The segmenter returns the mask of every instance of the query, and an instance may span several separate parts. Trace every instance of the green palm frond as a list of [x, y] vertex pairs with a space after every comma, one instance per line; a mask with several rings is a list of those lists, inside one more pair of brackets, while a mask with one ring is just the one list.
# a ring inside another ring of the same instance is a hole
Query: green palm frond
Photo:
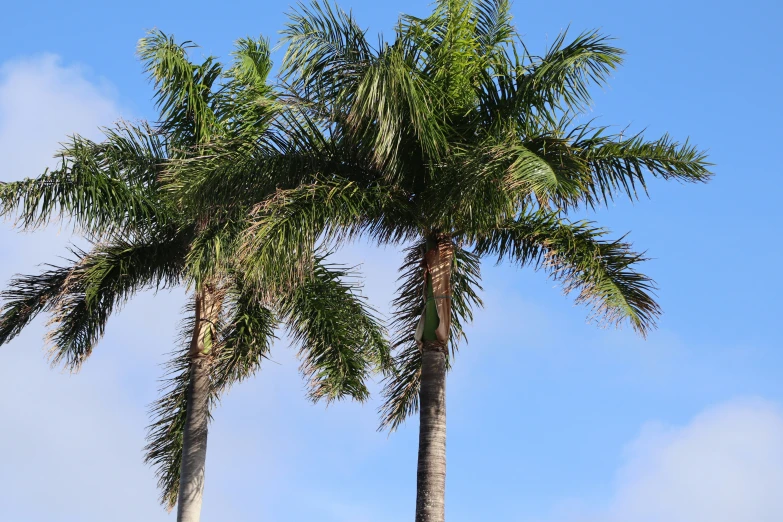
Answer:
[[636, 199], [638, 188], [646, 192], [645, 173], [668, 180], [675, 180], [685, 182], [707, 182], [712, 176], [706, 154], [698, 149], [687, 141], [681, 144], [674, 140], [667, 134], [656, 140], [646, 140], [641, 133], [626, 138], [622, 134], [616, 135], [606, 134], [606, 128], [591, 128], [584, 126], [575, 128], [571, 134], [573, 141], [570, 145], [570, 152], [578, 161], [583, 162], [591, 174], [582, 188], [588, 203], [597, 202], [607, 204], [618, 192], [632, 199]]
[[220, 344], [216, 352], [216, 361], [212, 371], [213, 384], [218, 394], [233, 385], [253, 375], [260, 367], [262, 360], [266, 358], [275, 337], [275, 329], [278, 323], [272, 310], [260, 302], [256, 293], [239, 279], [235, 279], [234, 283], [228, 288], [224, 311], [225, 318], [220, 331]]
[[268, 40], [262, 38], [256, 39], [247, 37], [239, 39], [235, 45], [235, 49], [232, 54], [234, 58], [234, 65], [228, 72], [228, 76], [236, 80], [241, 84], [252, 88], [259, 94], [268, 93], [271, 89], [268, 83], [269, 75], [272, 68], [271, 53]]
[[176, 158], [169, 162], [162, 178], [171, 197], [200, 220], [219, 222], [236, 218], [238, 213], [247, 213], [248, 209], [264, 200], [278, 189], [292, 189], [304, 182], [309, 182], [328, 165], [332, 165], [334, 155], [313, 122], [302, 112], [288, 106], [274, 107], [260, 128], [256, 127], [254, 136], [241, 132], [213, 140], [209, 146], [209, 150], [190, 157]]
[[319, 240], [326, 242], [340, 242], [365, 233], [381, 242], [399, 242], [415, 235], [417, 230], [408, 210], [405, 193], [380, 185], [364, 188], [352, 181], [335, 178], [318, 183], [304, 184], [292, 190], [281, 190], [256, 207], [241, 241], [239, 255], [243, 262], [242, 269], [259, 284], [272, 284], [281, 276], [287, 281], [296, 280], [313, 265], [313, 249]]
[[178, 146], [191, 146], [195, 143], [205, 143], [216, 130], [213, 88], [217, 87], [222, 74], [222, 65], [213, 57], [207, 57], [202, 64], [195, 64], [190, 61], [187, 51], [197, 46], [192, 42], [188, 41], [178, 44], [174, 38], [158, 30], [153, 30], [144, 38], [140, 39], [137, 52], [144, 64], [145, 71], [156, 88], [156, 101], [162, 117], [161, 126], [173, 139]]
[[401, 142], [409, 134], [416, 137], [417, 142], [429, 155], [436, 156], [444, 153], [445, 139], [438, 124], [439, 114], [436, 106], [444, 97], [434, 92], [436, 87], [417, 67], [415, 56], [410, 55], [403, 39], [392, 45], [383, 44], [378, 51], [370, 47], [363, 32], [356, 24], [351, 15], [325, 2], [314, 1], [308, 7], [302, 6], [290, 14], [290, 20], [283, 35], [288, 48], [283, 65], [283, 78], [290, 83], [290, 88], [309, 103], [314, 103], [323, 114], [331, 113], [343, 118], [357, 141], [363, 141], [376, 164], [399, 169]]
[[547, 106], [570, 110], [580, 110], [592, 100], [588, 89], [592, 85], [602, 85], [607, 79], [612, 70], [622, 63], [623, 50], [611, 45], [611, 39], [595, 31], [588, 31], [580, 34], [572, 41], [566, 44], [567, 31], [558, 35], [543, 57], [529, 57], [532, 63], [526, 67], [528, 73], [520, 78], [521, 82], [516, 94], [524, 104], [541, 109]]
[[586, 222], [571, 223], [551, 214], [537, 212], [525, 214], [475, 239], [477, 255], [496, 255], [499, 262], [507, 259], [516, 263], [545, 269], [553, 278], [561, 283], [566, 293], [578, 291], [576, 302], [587, 304], [591, 309], [593, 320], [616, 326], [627, 319], [636, 331], [645, 336], [655, 325], [655, 321], [662, 311], [652, 296], [656, 286], [650, 278], [636, 271], [636, 265], [645, 260], [644, 255], [633, 252], [631, 245], [622, 240], [606, 240], [608, 231]]
[[365, 31], [360, 28], [350, 14], [329, 3], [314, 0], [308, 5], [300, 5], [289, 13], [289, 21], [283, 31], [283, 43], [287, 45], [283, 64], [282, 80], [290, 83], [290, 89], [301, 94], [308, 99], [334, 100], [338, 106], [343, 99], [350, 99], [355, 93], [357, 80], [375, 59], [375, 52], [365, 38]]
[[76, 226], [92, 236], [108, 233], [149, 228], [155, 224], [164, 225], [171, 220], [169, 209], [157, 193], [156, 175], [159, 171], [158, 167], [166, 153], [166, 145], [161, 135], [148, 126], [119, 122], [113, 128], [104, 129], [106, 140], [100, 144], [79, 136], [73, 136], [60, 152], [61, 163], [59, 168], [46, 172], [39, 177], [11, 183], [0, 183], [0, 215], [16, 215], [21, 227], [28, 230], [44, 226], [53, 218], [72, 219]]
[[[215, 95], [215, 116], [227, 138], [236, 140], [238, 136], [246, 143], [261, 140], [267, 131], [271, 120], [283, 109], [277, 99], [277, 94], [274, 89], [268, 82], [272, 66], [271, 55], [268, 41], [262, 38], [242, 38], [237, 41], [233, 52], [234, 64], [224, 73], [223, 86]], [[210, 141], [220, 140], [223, 136], [213, 136]], [[215, 145], [210, 142], [210, 148]]]
[[280, 317], [286, 324], [292, 340], [299, 346], [299, 355], [302, 361], [301, 370], [309, 382], [309, 397], [315, 401], [325, 398], [328, 402], [348, 396], [363, 402], [369, 395], [365, 382], [374, 365], [388, 368], [390, 361], [389, 349], [385, 340], [384, 329], [375, 316], [374, 310], [366, 303], [365, 299], [356, 295], [357, 286], [352, 271], [338, 265], [324, 263], [324, 257], [318, 256], [310, 276], [287, 295], [280, 297]]
[[476, 0], [474, 6], [476, 19], [475, 32], [479, 46], [479, 50], [482, 55], [492, 58], [497, 54], [504, 54], [517, 36], [517, 32], [512, 24], [511, 5], [508, 0]]
[[37, 275], [18, 276], [9, 284], [10, 288], [1, 294], [5, 301], [0, 319], [0, 344], [10, 341], [40, 312], [50, 312], [54, 314], [49, 324], [53, 326], [49, 336], [53, 344], [52, 359], [53, 364], [63, 363], [72, 370], [77, 370], [102, 335], [109, 315], [137, 292], [146, 288], [167, 288], [178, 284], [182, 267], [178, 262], [184, 254], [184, 243], [181, 237], [173, 235], [166, 239], [159, 237], [154, 239], [128, 241], [117, 239], [110, 245], [97, 244], [89, 253], [74, 249], [74, 265], [67, 267], [53, 267]]
[[640, 134], [627, 138], [622, 135], [605, 134], [606, 129], [579, 125], [566, 134], [563, 129], [550, 129], [539, 135], [519, 138], [510, 134], [499, 140], [490, 139], [478, 147], [452, 155], [458, 176], [444, 178], [437, 188], [443, 201], [452, 201], [462, 209], [478, 204], [487, 205], [498, 198], [493, 215], [504, 215], [503, 200], [513, 208], [520, 204], [536, 203], [544, 207], [565, 211], [583, 206], [594, 207], [608, 204], [618, 193], [635, 200], [641, 192], [646, 193], [648, 176], [687, 182], [706, 182], [711, 176], [705, 154], [688, 143], [679, 144], [667, 135], [649, 142]]
[[178, 343], [181, 347], [170, 354], [171, 358], [166, 365], [167, 372], [160, 391], [162, 395], [150, 408], [150, 415], [154, 420], [147, 430], [147, 444], [145, 448], [145, 462], [155, 468], [161, 497], [160, 502], [169, 510], [173, 509], [177, 504], [184, 432], [187, 414], [188, 390], [192, 379], [190, 354], [193, 331], [196, 325], [194, 306], [191, 301], [185, 308], [185, 315], [181, 323]]
[[47, 265], [51, 268], [39, 274], [26, 276], [18, 275], [9, 283], [9, 288], [0, 293], [4, 301], [0, 317], [0, 345], [10, 342], [14, 338], [41, 312], [46, 312], [55, 307], [65, 284], [71, 273], [72, 268], [64, 268]]
[[394, 45], [384, 49], [364, 73], [358, 85], [347, 116], [348, 127], [358, 141], [367, 143], [377, 165], [396, 172], [403, 168], [401, 155], [408, 152], [409, 148], [404, 148], [405, 142], [414, 142], [417, 148], [421, 148], [426, 157], [438, 158], [445, 153], [447, 144], [442, 125], [442, 111], [437, 105], [444, 98], [439, 87], [418, 70], [406, 55], [403, 45]]
[[52, 327], [49, 336], [52, 346], [52, 364], [62, 364], [76, 372], [102, 336], [109, 316], [140, 290], [151, 288], [169, 288], [180, 283], [186, 242], [180, 234], [172, 233], [168, 237], [140, 238], [125, 240], [117, 238], [110, 244], [98, 244], [88, 253], [76, 251], [77, 261], [68, 271], [68, 276], [63, 282], [55, 304], [51, 309], [53, 315], [49, 323]]
[[185, 267], [190, 279], [195, 283], [196, 287], [200, 287], [203, 282], [211, 280], [220, 280], [229, 277], [238, 265], [235, 254], [237, 239], [246, 226], [245, 216], [244, 215], [207, 224], [200, 229], [191, 240], [185, 260]]

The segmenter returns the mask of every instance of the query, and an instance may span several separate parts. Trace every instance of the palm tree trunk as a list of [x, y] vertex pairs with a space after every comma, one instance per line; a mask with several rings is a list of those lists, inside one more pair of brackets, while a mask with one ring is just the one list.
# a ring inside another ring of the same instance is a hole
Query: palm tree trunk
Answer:
[[446, 360], [441, 344], [437, 342], [425, 341], [423, 347], [420, 398], [420, 424], [417, 481], [416, 522], [444, 522], [445, 518], [446, 439]]
[[428, 249], [423, 260], [425, 271], [425, 307], [417, 336], [422, 352], [422, 367], [420, 397], [420, 426], [417, 480], [416, 522], [445, 522], [446, 440], [446, 361], [451, 315], [451, 295], [450, 284], [453, 255], [453, 245], [449, 237], [441, 237], [426, 243]]
[[210, 389], [210, 367], [213, 357], [212, 349], [221, 302], [214, 286], [206, 285], [196, 293], [195, 314], [195, 323], [190, 351], [190, 381], [188, 389], [186, 420], [184, 430], [178, 501], [177, 522], [198, 522], [200, 518], [203, 495], [208, 432]]

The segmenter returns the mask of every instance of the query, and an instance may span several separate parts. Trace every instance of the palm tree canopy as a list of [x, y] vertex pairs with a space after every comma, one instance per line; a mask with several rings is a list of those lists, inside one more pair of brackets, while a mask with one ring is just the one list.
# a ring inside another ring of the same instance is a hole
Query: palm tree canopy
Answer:
[[[528, 52], [513, 28], [507, 0], [440, 0], [429, 17], [400, 16], [393, 40], [372, 44], [352, 15], [327, 2], [316, 1], [293, 10], [283, 35], [287, 46], [282, 76], [287, 91], [280, 97], [300, 106], [306, 131], [292, 134], [299, 161], [312, 171], [314, 180], [276, 193], [253, 207], [240, 251], [245, 272], [252, 280], [274, 262], [276, 244], [300, 244], [297, 255], [305, 255], [315, 241], [339, 242], [362, 234], [383, 243], [420, 243], [442, 236], [455, 244], [455, 275], [463, 284], [452, 282], [454, 307], [452, 350], [477, 300], [478, 259], [487, 256], [544, 269], [591, 308], [593, 318], [612, 325], [627, 321], [642, 335], [654, 327], [660, 309], [653, 298], [654, 282], [636, 269], [644, 257], [626, 241], [608, 239], [608, 231], [589, 221], [568, 219], [568, 213], [588, 211], [623, 196], [633, 200], [646, 193], [649, 177], [686, 182], [706, 182], [711, 176], [705, 154], [687, 141], [681, 143], [666, 135], [652, 139], [580, 121], [590, 102], [589, 88], [604, 84], [612, 70], [621, 63], [623, 52], [598, 32], [584, 32], [569, 42], [564, 32], [541, 57]], [[421, 267], [410, 259], [405, 263], [396, 315], [396, 326], [405, 326], [397, 339], [399, 369], [389, 382], [383, 423], [394, 428], [416, 407], [418, 364], [410, 327], [411, 318], [421, 311]], [[203, 170], [195, 186], [216, 186], [216, 177]], [[276, 162], [264, 158], [254, 168]], [[186, 168], [190, 180], [198, 178]]]
[[[5, 302], [0, 314], [0, 345], [11, 340], [40, 312], [51, 312], [52, 361], [77, 371], [103, 335], [109, 316], [139, 291], [185, 285], [198, 287], [206, 281], [220, 280], [223, 304], [211, 371], [211, 399], [214, 403], [228, 387], [254, 374], [269, 351], [278, 326], [285, 326], [299, 349], [302, 373], [308, 381], [311, 400], [367, 399], [366, 378], [375, 365], [390, 364], [384, 332], [373, 311], [357, 293], [353, 271], [330, 262], [324, 253], [315, 253], [315, 268], [295, 284], [277, 284], [273, 293], [249, 284], [233, 260], [237, 232], [243, 230], [248, 211], [241, 201], [210, 220], [197, 220], [198, 212], [184, 205], [186, 198], [177, 196], [177, 183], [166, 176], [172, 162], [209, 164], [216, 172], [231, 173], [242, 168], [256, 154], [280, 148], [286, 139], [275, 134], [274, 117], [286, 118], [267, 79], [271, 66], [268, 44], [263, 38], [238, 40], [232, 66], [227, 69], [210, 56], [200, 64], [191, 63], [187, 51], [193, 43], [176, 44], [174, 38], [156, 30], [140, 41], [139, 53], [155, 87], [160, 119], [155, 125], [120, 122], [104, 131], [104, 141], [97, 143], [76, 135], [62, 148], [60, 167], [39, 177], [0, 185], [0, 215], [16, 215], [21, 229], [39, 228], [54, 218], [68, 218], [93, 244], [89, 251], [74, 249], [72, 266], [51, 266], [40, 274], [17, 277], [3, 294]], [[189, 374], [187, 341], [173, 353], [162, 398], [153, 405], [146, 460], [156, 466], [164, 505], [172, 508], [177, 500]], [[193, 310], [186, 307], [182, 338], [188, 338], [193, 328]]]

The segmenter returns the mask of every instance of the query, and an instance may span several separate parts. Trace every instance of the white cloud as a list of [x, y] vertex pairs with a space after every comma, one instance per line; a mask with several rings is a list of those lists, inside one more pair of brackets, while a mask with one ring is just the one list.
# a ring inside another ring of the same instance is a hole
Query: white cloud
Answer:
[[69, 135], [80, 132], [92, 137], [96, 134], [98, 126], [110, 124], [120, 113], [113, 91], [104, 80], [91, 81], [85, 68], [73, 65], [64, 65], [57, 55], [47, 54], [35, 58], [10, 61], [0, 66], [0, 156], [4, 159], [3, 171], [0, 175], [4, 181], [39, 174], [44, 166], [51, 166], [59, 144]]
[[[158, 505], [153, 471], [141, 462], [147, 406], [155, 394], [162, 356], [174, 334], [178, 303], [161, 313], [173, 296], [162, 295], [155, 299], [158, 310], [151, 307], [150, 296], [143, 296], [144, 307], [130, 306], [127, 321], [110, 322], [106, 338], [79, 376], [70, 376], [49, 368], [43, 347], [43, 321], [37, 321], [2, 350], [0, 409], [0, 447], [4, 448], [0, 462], [0, 520], [32, 522], [54, 520], [105, 520], [108, 512], [117, 520], [164, 520], [169, 518]], [[37, 57], [0, 64], [0, 157], [4, 158], [0, 180], [9, 181], [40, 174], [46, 166], [55, 166], [54, 154], [67, 135], [77, 133], [92, 137], [99, 136], [99, 126], [111, 124], [121, 113], [110, 88], [90, 79], [84, 68], [64, 65], [55, 55]], [[70, 238], [68, 234], [49, 229], [31, 234], [19, 234], [6, 223], [0, 229], [0, 284], [4, 285], [13, 274], [35, 272], [37, 263], [57, 262]], [[116, 505], [124, 506], [122, 513], [116, 514]]]
[[619, 476], [621, 486], [613, 510], [613, 519], [641, 522], [692, 522], [706, 520], [713, 522], [770, 522], [783, 520], [783, 495], [780, 488], [783, 483], [783, 415], [774, 405], [760, 400], [731, 402], [704, 412], [683, 428], [668, 428], [655, 424], [648, 425], [640, 436], [628, 449], [629, 462]]
[[603, 522], [778, 522], [783, 520], [783, 495], [780, 488], [783, 483], [783, 413], [775, 404], [759, 399], [743, 399], [726, 403], [704, 411], [683, 427], [674, 427], [656, 423], [647, 424], [637, 439], [625, 448], [625, 465], [618, 471], [614, 496], [607, 508], [586, 515], [584, 507], [571, 506], [570, 515], [555, 517], [556, 520]]
[[[46, 167], [54, 167], [57, 163], [55, 156], [61, 142], [76, 133], [89, 137], [101, 136], [99, 127], [109, 125], [119, 117], [120, 109], [112, 88], [103, 80], [90, 81], [86, 68], [76, 65], [64, 65], [58, 55], [46, 54], [37, 57], [13, 60], [0, 64], [0, 155], [3, 159], [0, 181], [10, 181], [40, 175]], [[16, 235], [6, 228], [0, 241], [0, 276], [6, 281], [8, 275], [22, 270], [29, 271], [31, 264], [54, 260], [51, 255], [64, 255], [63, 247], [69, 239], [69, 235], [58, 236], [54, 230], [32, 235]]]

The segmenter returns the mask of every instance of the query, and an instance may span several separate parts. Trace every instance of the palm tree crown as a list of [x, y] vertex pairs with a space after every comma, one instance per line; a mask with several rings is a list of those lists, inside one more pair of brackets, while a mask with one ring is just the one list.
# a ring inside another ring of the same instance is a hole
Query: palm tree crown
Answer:
[[[576, 123], [589, 101], [589, 84], [602, 84], [612, 69], [621, 63], [622, 52], [597, 32], [584, 33], [568, 44], [563, 33], [541, 58], [532, 55], [521, 45], [510, 22], [509, 3], [501, 0], [443, 0], [428, 18], [400, 17], [394, 41], [372, 46], [352, 16], [328, 4], [315, 2], [294, 11], [284, 33], [288, 46], [283, 69], [290, 96], [302, 104], [324, 134], [321, 143], [308, 143], [317, 180], [279, 193], [255, 208], [242, 248], [249, 274], [263, 261], [279, 236], [305, 244], [314, 238], [343, 240], [363, 233], [382, 242], [413, 242], [411, 254], [429, 239], [446, 238], [455, 245], [455, 274], [466, 279], [452, 282], [455, 295], [454, 318], [467, 318], [471, 302], [476, 304], [477, 258], [488, 256], [545, 269], [569, 291], [578, 291], [577, 299], [592, 306], [595, 318], [615, 325], [626, 320], [642, 335], [652, 328], [660, 311], [650, 293], [654, 282], [634, 269], [644, 258], [627, 241], [607, 239], [608, 231], [588, 221], [568, 221], [567, 213], [600, 207], [619, 195], [633, 199], [646, 190], [647, 176], [687, 182], [705, 182], [711, 177], [705, 155], [692, 145], [678, 143], [666, 135], [655, 140], [610, 133], [609, 128]], [[405, 306], [421, 306], [421, 286], [405, 279], [398, 302], [403, 317], [411, 312]], [[420, 263], [409, 259], [403, 268], [412, 280], [422, 281]], [[385, 419], [394, 426], [401, 418], [395, 413]]]
[[254, 374], [268, 353], [281, 321], [300, 348], [302, 371], [308, 380], [312, 400], [348, 397], [364, 400], [368, 395], [365, 379], [374, 364], [388, 358], [384, 332], [366, 303], [356, 295], [351, 271], [329, 262], [324, 253], [314, 253], [316, 260], [308, 278], [295, 285], [275, 285], [276, 292], [260, 292], [248, 283], [233, 259], [236, 232], [242, 230], [247, 210], [238, 205], [212, 220], [196, 220], [195, 213], [182, 205], [165, 178], [171, 161], [210, 162], [211, 168], [238, 169], [242, 166], [215, 152], [216, 142], [282, 144], [285, 138], [274, 136], [270, 123], [284, 111], [266, 80], [272, 65], [266, 40], [239, 39], [233, 65], [227, 70], [211, 56], [199, 65], [191, 62], [186, 54], [192, 43], [177, 44], [173, 38], [155, 30], [139, 42], [139, 53], [156, 88], [161, 120], [154, 126], [121, 122], [104, 131], [105, 141], [97, 143], [75, 135], [61, 152], [62, 166], [35, 179], [0, 185], [0, 214], [17, 214], [20, 227], [30, 229], [45, 225], [54, 216], [69, 218], [92, 242], [91, 251], [74, 250], [73, 266], [51, 268], [38, 275], [18, 276], [4, 293], [5, 302], [0, 319], [0, 345], [13, 339], [39, 312], [52, 312], [53, 361], [77, 371], [102, 336], [109, 316], [140, 290], [187, 285], [195, 294], [182, 327], [182, 348], [174, 351], [163, 396], [153, 407], [154, 422], [150, 427], [146, 460], [156, 466], [164, 505], [173, 508], [179, 495], [183, 454], [187, 454], [186, 426], [193, 409], [189, 402], [198, 365], [193, 361], [205, 359], [208, 402], [213, 404], [228, 387]]

